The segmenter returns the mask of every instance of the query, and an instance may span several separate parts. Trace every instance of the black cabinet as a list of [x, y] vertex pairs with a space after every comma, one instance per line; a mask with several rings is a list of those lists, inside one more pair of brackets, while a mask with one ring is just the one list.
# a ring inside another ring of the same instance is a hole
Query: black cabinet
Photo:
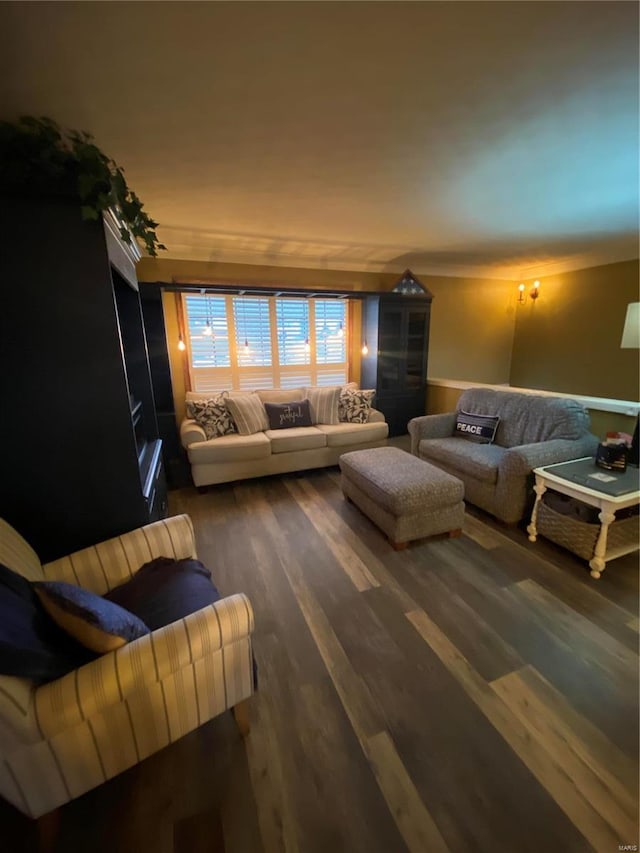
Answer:
[[18, 199], [4, 196], [0, 198], [0, 276], [2, 281], [0, 398], [2, 410], [0, 420], [0, 513], [29, 541], [43, 560], [50, 560], [159, 518], [166, 513], [166, 498], [159, 437], [134, 260], [108, 221], [84, 222], [77, 203], [67, 200]]
[[364, 337], [368, 347], [368, 354], [362, 357], [361, 374], [361, 387], [377, 389], [375, 407], [383, 412], [389, 425], [389, 433], [393, 436], [406, 433], [408, 420], [425, 413], [425, 405], [431, 296], [410, 296], [397, 293], [366, 296], [363, 307], [363, 323]]

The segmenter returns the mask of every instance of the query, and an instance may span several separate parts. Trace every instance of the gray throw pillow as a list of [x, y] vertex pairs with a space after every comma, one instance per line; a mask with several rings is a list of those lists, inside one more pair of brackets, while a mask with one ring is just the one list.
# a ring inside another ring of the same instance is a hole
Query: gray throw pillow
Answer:
[[263, 403], [269, 420], [269, 428], [273, 430], [300, 427], [308, 427], [312, 426], [309, 400], [305, 400], [299, 401], [294, 401], [287, 403]]

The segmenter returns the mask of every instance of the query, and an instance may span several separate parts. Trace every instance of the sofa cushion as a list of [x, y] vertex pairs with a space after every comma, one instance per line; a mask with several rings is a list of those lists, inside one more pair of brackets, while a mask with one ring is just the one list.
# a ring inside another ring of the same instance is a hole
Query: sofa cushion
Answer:
[[190, 445], [188, 449], [188, 456], [191, 463], [196, 464], [224, 462], [232, 462], [266, 458], [271, 454], [271, 443], [263, 431], [249, 436], [234, 434]]
[[386, 422], [376, 422], [363, 424], [355, 423], [341, 423], [334, 425], [318, 424], [315, 428], [325, 434], [328, 447], [347, 447], [362, 443], [380, 441], [384, 440], [388, 434], [388, 426]]
[[286, 403], [292, 401], [302, 400], [305, 396], [303, 387], [296, 388], [260, 389], [255, 392], [263, 403]]
[[258, 395], [254, 393], [247, 393], [234, 396], [229, 396], [226, 400], [227, 406], [232, 416], [240, 435], [246, 436], [256, 434], [270, 427], [264, 405]]
[[47, 581], [34, 583], [35, 592], [47, 613], [60, 628], [88, 649], [99, 654], [105, 654], [150, 633], [149, 628], [134, 614], [122, 607], [90, 591], [76, 585], [60, 581]]
[[288, 429], [298, 427], [308, 427], [312, 426], [309, 400], [296, 400], [284, 403], [264, 403], [265, 408], [269, 421], [269, 430]]
[[468, 475], [478, 480], [493, 484], [497, 483], [498, 467], [507, 449], [494, 444], [478, 444], [455, 437], [421, 440], [418, 447], [420, 457], [453, 472], [458, 476]]
[[180, 619], [219, 600], [220, 596], [211, 579], [211, 573], [202, 563], [194, 559], [177, 560], [162, 556], [143, 565], [131, 579], [109, 591], [105, 596], [107, 600], [126, 609], [140, 618], [151, 630], [155, 630]]
[[285, 429], [269, 430], [265, 431], [265, 436], [271, 441], [271, 453], [279, 453], [312, 449], [319, 448], [327, 446], [327, 439], [324, 433], [317, 427], [309, 426], [311, 427], [297, 427]]
[[341, 386], [321, 386], [319, 387], [307, 387], [305, 390], [305, 397], [310, 400], [312, 420], [314, 424], [339, 424], [338, 405], [341, 390]]
[[482, 388], [472, 388], [463, 392], [458, 401], [459, 408], [469, 413], [498, 415], [500, 419], [495, 441], [499, 445], [505, 447], [513, 447], [555, 439], [565, 439], [574, 440], [582, 437], [588, 432], [590, 421], [589, 414], [581, 403], [571, 399], [519, 393]]

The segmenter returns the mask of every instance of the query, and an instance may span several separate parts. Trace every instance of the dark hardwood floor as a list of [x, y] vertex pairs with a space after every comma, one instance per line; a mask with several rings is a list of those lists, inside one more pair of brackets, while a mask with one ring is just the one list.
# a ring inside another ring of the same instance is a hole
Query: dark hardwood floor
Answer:
[[[205, 496], [189, 488], [170, 493], [171, 514], [188, 512], [194, 520], [200, 558], [209, 566], [222, 593], [247, 592], [256, 613], [254, 647], [259, 669], [259, 691], [251, 701], [251, 735], [243, 742], [227, 713], [147, 761], [62, 809], [58, 850], [133, 853], [269, 853], [288, 850], [303, 853], [401, 853], [549, 851], [617, 851], [620, 844], [638, 844], [638, 556], [633, 554], [611, 563], [598, 582], [590, 577], [585, 563], [542, 539], [531, 545], [522, 529], [502, 527], [478, 511], [469, 508], [462, 538], [423, 540], [398, 553], [355, 507], [342, 499], [337, 468], [213, 487]], [[3, 825], [19, 832], [26, 823], [4, 808]]]

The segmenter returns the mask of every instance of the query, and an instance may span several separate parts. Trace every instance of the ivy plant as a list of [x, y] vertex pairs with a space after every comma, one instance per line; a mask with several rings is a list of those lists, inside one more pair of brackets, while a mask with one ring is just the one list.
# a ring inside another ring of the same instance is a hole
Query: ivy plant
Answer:
[[89, 132], [62, 129], [51, 118], [24, 116], [14, 123], [0, 120], [0, 187], [13, 191], [25, 190], [29, 192], [72, 194], [79, 199], [82, 219], [97, 220], [103, 211], [113, 208], [119, 218], [121, 236], [124, 242], [131, 243], [131, 235], [141, 240], [149, 254], [155, 257], [158, 251], [167, 248], [158, 241], [156, 233], [157, 224], [146, 212], [140, 199], [127, 185], [123, 168], [100, 150]]

